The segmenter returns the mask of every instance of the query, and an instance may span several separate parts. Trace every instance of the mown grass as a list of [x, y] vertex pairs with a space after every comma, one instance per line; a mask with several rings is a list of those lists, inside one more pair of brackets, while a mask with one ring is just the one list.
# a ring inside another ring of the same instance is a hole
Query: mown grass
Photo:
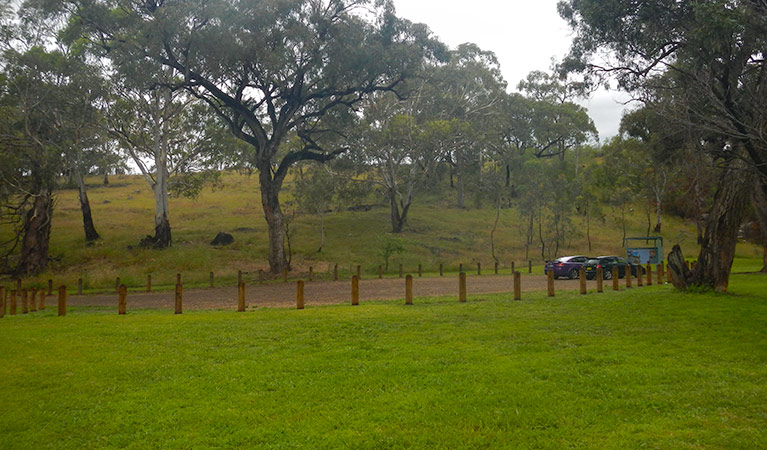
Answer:
[[508, 295], [474, 296], [464, 305], [451, 298], [417, 299], [411, 308], [394, 301], [364, 303], [359, 306], [308, 307], [305, 311], [262, 309], [240, 314], [226, 311], [172, 313], [136, 310], [118, 317], [113, 309], [76, 308], [60, 319], [50, 311], [0, 320], [0, 447], [10, 449], [43, 448], [578, 448], [753, 449], [767, 442], [767, 303], [764, 275], [745, 274], [732, 277], [731, 294], [686, 294], [661, 286], [582, 296], [567, 291], [550, 300], [544, 293], [527, 295], [523, 302], [513, 302]]

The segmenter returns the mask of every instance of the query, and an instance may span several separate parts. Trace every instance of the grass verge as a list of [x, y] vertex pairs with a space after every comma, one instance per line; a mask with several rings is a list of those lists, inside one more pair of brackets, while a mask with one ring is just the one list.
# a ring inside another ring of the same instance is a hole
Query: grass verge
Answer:
[[242, 314], [226, 311], [171, 313], [144, 310], [117, 317], [112, 310], [78, 309], [59, 319], [52, 310], [0, 320], [0, 447], [5, 448], [456, 448], [757, 448], [767, 440], [767, 297], [763, 290], [765, 275], [733, 275], [732, 294], [684, 294], [663, 286], [586, 295], [565, 292], [550, 300], [540, 293], [514, 303], [507, 294], [470, 297], [469, 303], [459, 304], [452, 298], [419, 299], [409, 308], [399, 301], [312, 308], [303, 311], [262, 309]]

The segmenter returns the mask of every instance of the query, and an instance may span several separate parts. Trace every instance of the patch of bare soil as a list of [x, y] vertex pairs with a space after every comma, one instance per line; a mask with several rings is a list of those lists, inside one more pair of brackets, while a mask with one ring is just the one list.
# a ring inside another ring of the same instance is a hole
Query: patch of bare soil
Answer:
[[[296, 306], [296, 282], [274, 283], [254, 284], [246, 286], [246, 302], [249, 308], [256, 307], [289, 308]], [[237, 307], [237, 288], [233, 286], [208, 289], [185, 290], [183, 294], [184, 310], [233, 309]], [[305, 282], [305, 302], [307, 306], [318, 305], [339, 304], [351, 301], [351, 282], [347, 280], [340, 281], [325, 281]], [[360, 279], [360, 301], [405, 299], [405, 280], [400, 278], [390, 279]], [[414, 277], [413, 291], [414, 297], [427, 297], [453, 295], [457, 298], [458, 288], [458, 277]], [[513, 277], [509, 275], [467, 276], [467, 294], [513, 293]], [[130, 292], [127, 299], [128, 309], [165, 309], [172, 310], [174, 306], [174, 292], [150, 293]], [[87, 306], [117, 306], [117, 294], [100, 295], [69, 296], [68, 305]], [[546, 277], [538, 275], [524, 275], [522, 279], [522, 291], [546, 291]], [[577, 280], [558, 280], [557, 289], [577, 289]]]

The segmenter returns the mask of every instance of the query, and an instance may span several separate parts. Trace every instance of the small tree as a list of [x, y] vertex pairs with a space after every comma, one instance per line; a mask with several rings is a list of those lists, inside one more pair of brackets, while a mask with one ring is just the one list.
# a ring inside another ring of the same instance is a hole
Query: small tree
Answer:
[[313, 167], [308, 174], [298, 178], [295, 182], [294, 196], [298, 204], [299, 209], [303, 212], [320, 216], [320, 243], [317, 253], [322, 252], [325, 242], [325, 218], [326, 214], [330, 209], [335, 196], [337, 184], [337, 177], [323, 167]]

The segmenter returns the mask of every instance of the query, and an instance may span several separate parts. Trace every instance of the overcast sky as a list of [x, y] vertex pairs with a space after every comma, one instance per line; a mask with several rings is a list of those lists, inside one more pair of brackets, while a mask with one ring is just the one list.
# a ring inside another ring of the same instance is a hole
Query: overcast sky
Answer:
[[[464, 42], [475, 42], [480, 48], [494, 52], [498, 58], [504, 76], [511, 90], [516, 90], [517, 83], [533, 70], [549, 71], [553, 59], [561, 59], [569, 48], [571, 33], [564, 20], [559, 17], [556, 7], [557, 0], [477, 0], [458, 4], [441, 0], [394, 0], [399, 15], [415, 22], [424, 22], [445, 43], [453, 48]], [[603, 141], [617, 133], [623, 106], [616, 101], [622, 97], [619, 93], [599, 90], [589, 102], [584, 102], [599, 131], [599, 138]]]

